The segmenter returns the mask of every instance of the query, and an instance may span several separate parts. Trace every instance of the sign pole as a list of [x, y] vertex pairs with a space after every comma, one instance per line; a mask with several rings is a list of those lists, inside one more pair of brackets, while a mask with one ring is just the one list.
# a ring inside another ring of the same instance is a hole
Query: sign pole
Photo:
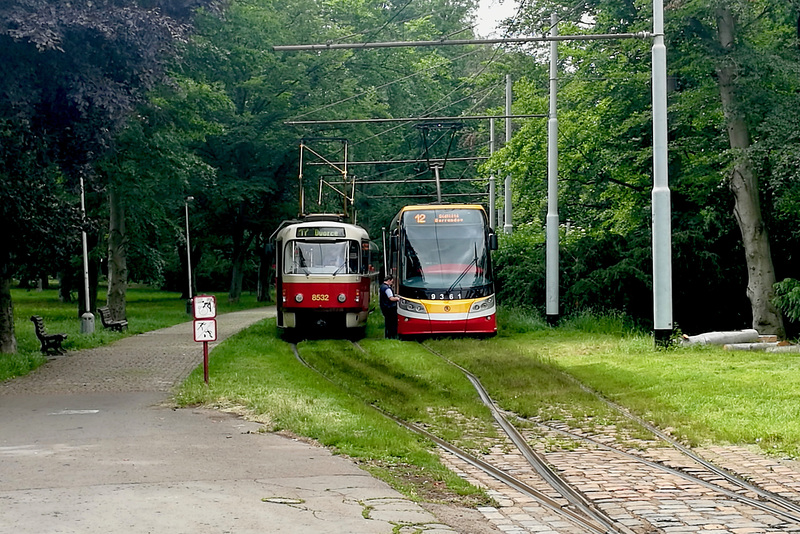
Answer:
[[194, 341], [203, 343], [203, 355], [204, 381], [207, 386], [209, 383], [209, 354], [208, 343], [217, 340], [216, 315], [216, 301], [214, 296], [206, 295], [198, 295], [192, 300], [194, 320], [193, 324], [194, 330]]
[[207, 386], [209, 382], [209, 359], [208, 342], [204, 340], [203, 345], [204, 367], [204, 381]]

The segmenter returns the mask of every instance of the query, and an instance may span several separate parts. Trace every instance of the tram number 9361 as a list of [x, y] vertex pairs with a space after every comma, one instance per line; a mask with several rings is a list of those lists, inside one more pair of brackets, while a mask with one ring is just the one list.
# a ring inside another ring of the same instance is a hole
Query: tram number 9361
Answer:
[[313, 301], [322, 301], [326, 302], [329, 301], [329, 295], [327, 294], [312, 294], [311, 299]]
[[462, 295], [459, 291], [459, 293], [448, 293], [450, 294], [442, 293], [430, 293], [428, 297], [432, 300], [445, 300], [462, 299]]

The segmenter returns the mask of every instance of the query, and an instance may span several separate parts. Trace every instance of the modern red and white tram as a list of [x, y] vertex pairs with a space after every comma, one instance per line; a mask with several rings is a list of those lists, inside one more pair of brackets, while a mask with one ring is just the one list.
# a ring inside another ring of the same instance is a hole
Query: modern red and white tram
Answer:
[[420, 335], [441, 334], [466, 334], [493, 335], [497, 333], [496, 316], [496, 302], [490, 250], [497, 250], [497, 238], [489, 225], [486, 213], [482, 206], [470, 204], [432, 204], [405, 206], [393, 220], [391, 226], [391, 266], [397, 285], [395, 292], [401, 298], [398, 302], [398, 334], [401, 338]]
[[370, 243], [367, 231], [359, 226], [343, 222], [341, 216], [320, 214], [307, 216], [301, 221], [287, 221], [275, 234], [277, 301], [277, 324], [280, 329], [302, 335], [311, 335], [325, 328], [357, 335], [363, 335], [369, 311], [370, 297], [370, 283], [375, 274], [370, 263]]

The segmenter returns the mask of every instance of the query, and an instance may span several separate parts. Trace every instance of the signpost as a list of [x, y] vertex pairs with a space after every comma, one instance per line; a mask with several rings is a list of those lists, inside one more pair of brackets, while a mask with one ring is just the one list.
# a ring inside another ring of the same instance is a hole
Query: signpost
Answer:
[[203, 342], [204, 376], [204, 380], [207, 385], [209, 381], [209, 372], [208, 343], [217, 340], [216, 315], [216, 303], [215, 296], [199, 295], [194, 297], [193, 302], [193, 314], [194, 318], [193, 329], [195, 342]]

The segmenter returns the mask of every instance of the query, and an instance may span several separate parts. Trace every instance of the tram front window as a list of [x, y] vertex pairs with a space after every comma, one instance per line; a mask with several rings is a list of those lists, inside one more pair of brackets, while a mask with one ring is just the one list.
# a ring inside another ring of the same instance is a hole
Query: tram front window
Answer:
[[289, 274], [325, 274], [329, 275], [344, 274], [352, 272], [358, 272], [358, 256], [356, 255], [355, 263], [347, 260], [352, 257], [350, 249], [358, 250], [359, 244], [355, 242], [341, 240], [337, 241], [311, 242], [307, 241], [287, 241], [285, 252], [284, 273]]
[[446, 223], [442, 224], [409, 224], [405, 226], [402, 253], [401, 278], [400, 283], [407, 291], [408, 296], [419, 298], [472, 298], [480, 296], [485, 292], [490, 295], [492, 282], [489, 256], [483, 218], [473, 222], [467, 220], [459, 224]]

